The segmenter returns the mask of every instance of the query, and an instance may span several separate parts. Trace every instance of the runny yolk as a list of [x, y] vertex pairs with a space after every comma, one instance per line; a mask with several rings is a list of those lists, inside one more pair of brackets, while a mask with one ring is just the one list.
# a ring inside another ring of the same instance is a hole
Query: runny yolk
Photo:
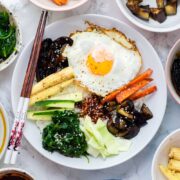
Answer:
[[100, 75], [102, 76], [107, 74], [111, 71], [113, 64], [113, 55], [106, 50], [105, 48], [100, 48], [100, 47], [92, 51], [91, 52], [88, 56], [86, 62], [86, 64], [89, 70], [95, 75]]

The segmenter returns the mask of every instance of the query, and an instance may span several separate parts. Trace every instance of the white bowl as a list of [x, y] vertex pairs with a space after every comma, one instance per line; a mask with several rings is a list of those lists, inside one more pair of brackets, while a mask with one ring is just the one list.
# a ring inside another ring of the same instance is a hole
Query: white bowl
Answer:
[[10, 173], [19, 173], [23, 175], [25, 175], [31, 179], [34, 180], [36, 179], [32, 176], [33, 175], [28, 172], [22, 169], [16, 168], [12, 167], [14, 168], [9, 167], [7, 168], [0, 169], [0, 175], [2, 175]]
[[174, 45], [170, 51], [168, 56], [167, 58], [165, 71], [166, 73], [166, 79], [169, 90], [171, 94], [178, 104], [180, 104], [180, 97], [177, 93], [172, 82], [171, 75], [171, 71], [172, 63], [173, 63], [177, 52], [180, 52], [180, 38]]
[[[124, 16], [128, 18], [128, 20], [132, 22], [132, 23], [145, 30], [151, 31], [154, 32], [170, 32], [175, 30], [180, 29], [180, 22], [179, 24], [180, 16], [180, 3], [178, 6], [177, 14], [173, 16], [168, 16], [165, 22], [161, 23], [161, 24], [151, 19], [150, 20], [149, 22], [147, 21], [142, 20], [131, 13], [131, 12], [126, 6], [126, 4], [127, 0], [116, 0], [117, 3], [120, 9], [124, 15]], [[152, 6], [153, 7], [157, 7], [156, 2], [156, 0], [151, 1], [149, 0], [144, 0], [143, 2], [144, 4], [148, 4]], [[179, 3], [179, 0], [178, 2]]]
[[16, 45], [15, 49], [16, 49], [6, 60], [1, 63], [0, 64], [0, 71], [4, 70], [6, 68], [12, 63], [14, 62], [18, 55], [19, 50], [20, 51], [22, 44], [22, 39], [20, 30], [19, 25], [15, 16], [9, 11], [7, 7], [5, 7], [0, 1], [0, 11], [4, 11], [8, 12], [10, 18], [10, 22], [16, 26]]
[[2, 104], [0, 102], [0, 114], [2, 113], [2, 120], [0, 115], [0, 158], [1, 159], [6, 149], [8, 143], [9, 135], [9, 123], [7, 114]]
[[[47, 158], [59, 164], [73, 168], [79, 169], [94, 170], [110, 167], [120, 164], [128, 160], [133, 157], [137, 154], [149, 143], [156, 133], [160, 126], [163, 118], [166, 106], [167, 92], [164, 71], [160, 60], [157, 54], [149, 42], [139, 33], [131, 27], [121, 22], [116, 19], [110, 17], [99, 15], [82, 15], [80, 16], [75, 16], [68, 18], [62, 20], [54, 23], [47, 27], [45, 33], [45, 38], [49, 37], [55, 39], [61, 36], [65, 36], [69, 34], [78, 30], [82, 30], [86, 28], [85, 21], [89, 21], [95, 24], [109, 28], [116, 28], [126, 35], [129, 38], [135, 41], [138, 47], [143, 59], [143, 70], [151, 67], [154, 71], [152, 78], [154, 79], [154, 83], [158, 86], [158, 90], [156, 93], [146, 100], [146, 103], [153, 113], [154, 117], [149, 121], [147, 126], [143, 127], [138, 135], [132, 141], [132, 146], [128, 152], [123, 152], [116, 156], [110, 157], [105, 160], [102, 158], [97, 158], [89, 157], [89, 162], [84, 158], [72, 158], [66, 157], [58, 153], [50, 153], [42, 148], [42, 136], [38, 128], [34, 122], [26, 120], [26, 125], [24, 131], [24, 135], [33, 147], [40, 153]], [[24, 59], [28, 59], [31, 51], [33, 41], [31, 41], [24, 49], [19, 58], [17, 63], [13, 74], [11, 92], [12, 104], [14, 112], [16, 111], [22, 85], [28, 61], [24, 61]]]
[[52, 0], [30, 0], [32, 3], [41, 8], [51, 11], [66, 11], [74, 9], [81, 6], [87, 2], [89, 0], [69, 0], [69, 2], [65, 5], [59, 6], [55, 4]]
[[152, 167], [151, 171], [152, 175], [152, 180], [167, 180], [161, 172], [159, 168], [159, 164], [163, 164], [161, 165], [167, 166], [168, 162], [168, 157], [169, 151], [171, 147], [180, 147], [180, 140], [179, 142], [180, 136], [180, 129], [177, 130], [173, 132], [164, 139], [161, 143], [156, 151], [156, 152], [153, 159]]

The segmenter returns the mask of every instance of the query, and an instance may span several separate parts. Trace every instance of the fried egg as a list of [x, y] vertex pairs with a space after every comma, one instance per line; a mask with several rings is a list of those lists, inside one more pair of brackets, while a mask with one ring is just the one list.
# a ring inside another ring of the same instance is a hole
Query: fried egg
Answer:
[[140, 70], [142, 63], [141, 56], [134, 43], [126, 38], [123, 34], [114, 29], [110, 30], [105, 29], [98, 26], [91, 26], [86, 30], [81, 32], [77, 32], [71, 35], [74, 42], [72, 46], [67, 46], [64, 51], [63, 55], [67, 57], [69, 62], [69, 65], [73, 68], [76, 80], [80, 82], [81, 85], [86, 87], [92, 92], [103, 97], [113, 91], [132, 80], [137, 74]]

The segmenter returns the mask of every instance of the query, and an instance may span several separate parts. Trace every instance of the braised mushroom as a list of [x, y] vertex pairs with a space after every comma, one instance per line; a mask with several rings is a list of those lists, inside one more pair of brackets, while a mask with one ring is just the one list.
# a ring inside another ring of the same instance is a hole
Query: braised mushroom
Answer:
[[107, 128], [110, 133], [116, 136], [118, 134], [119, 130], [115, 127], [115, 122], [114, 124], [112, 120], [108, 120], [107, 124]]
[[151, 111], [146, 105], [147, 104], [143, 104], [141, 108], [141, 111], [140, 111], [145, 120], [149, 120], [149, 119], [153, 118], [153, 115]]
[[120, 105], [121, 108], [123, 108], [128, 111], [133, 111], [134, 109], [134, 104], [132, 100], [127, 100], [123, 101]]
[[138, 135], [138, 134], [140, 130], [140, 128], [134, 125], [134, 126], [129, 127], [126, 134], [123, 136], [125, 139], [131, 139]]

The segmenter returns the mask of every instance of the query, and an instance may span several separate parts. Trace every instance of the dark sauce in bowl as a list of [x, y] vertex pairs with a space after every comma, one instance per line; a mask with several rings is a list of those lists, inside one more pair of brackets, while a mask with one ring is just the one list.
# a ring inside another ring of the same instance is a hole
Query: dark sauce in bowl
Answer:
[[0, 180], [33, 180], [33, 178], [26, 174], [27, 173], [17, 171], [15, 170], [5, 170], [4, 172], [0, 172]]
[[172, 65], [171, 70], [171, 77], [173, 85], [178, 95], [180, 96], [180, 55], [178, 54], [175, 59]]

